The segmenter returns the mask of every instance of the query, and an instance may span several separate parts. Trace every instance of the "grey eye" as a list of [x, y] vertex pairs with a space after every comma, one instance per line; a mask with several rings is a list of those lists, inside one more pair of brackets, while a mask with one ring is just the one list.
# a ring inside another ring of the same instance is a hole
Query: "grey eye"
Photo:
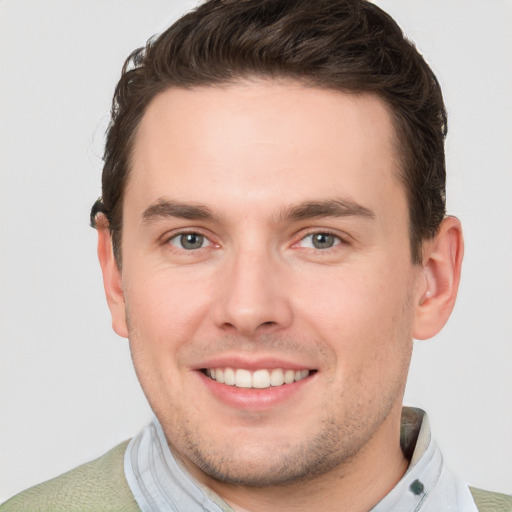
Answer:
[[174, 246], [181, 249], [189, 250], [193, 250], [202, 248], [209, 245], [209, 240], [202, 235], [198, 233], [183, 233], [178, 235], [177, 235], [170, 239], [170, 243]]
[[305, 248], [324, 249], [328, 249], [340, 244], [341, 240], [339, 237], [329, 233], [318, 232], [308, 235], [302, 239], [300, 245]]

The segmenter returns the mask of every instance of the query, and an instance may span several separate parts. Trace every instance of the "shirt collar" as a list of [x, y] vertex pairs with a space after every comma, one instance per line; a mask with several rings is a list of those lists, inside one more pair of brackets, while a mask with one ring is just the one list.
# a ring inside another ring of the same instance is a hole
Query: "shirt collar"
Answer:
[[372, 508], [371, 512], [438, 512], [478, 512], [468, 487], [445, 466], [441, 452], [432, 437], [428, 416], [423, 410], [409, 407], [404, 407], [402, 411], [401, 430], [401, 445], [403, 453], [410, 461], [408, 469], [402, 478], [397, 484], [376, 506]]

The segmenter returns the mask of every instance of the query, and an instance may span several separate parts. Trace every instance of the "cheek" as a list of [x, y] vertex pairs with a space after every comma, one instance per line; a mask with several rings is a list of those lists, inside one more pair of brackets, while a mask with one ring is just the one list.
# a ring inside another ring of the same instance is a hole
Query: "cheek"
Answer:
[[169, 408], [179, 406], [184, 384], [180, 363], [180, 354], [194, 336], [200, 324], [198, 309], [197, 290], [190, 286], [185, 286], [173, 279], [164, 279], [162, 274], [156, 275], [145, 273], [143, 279], [136, 279], [126, 284], [125, 295], [130, 348], [135, 370], [142, 387], [152, 408], [159, 417], [168, 417]]
[[347, 268], [334, 269], [321, 280], [325, 285], [319, 286], [319, 279], [304, 281], [304, 288], [297, 294], [298, 298], [296, 303], [301, 312], [298, 316], [315, 329], [317, 334], [328, 343], [337, 353], [341, 365], [358, 370], [368, 365], [372, 361], [391, 359], [396, 350], [409, 343], [412, 336], [412, 322], [413, 310], [411, 306], [410, 293], [411, 281], [406, 266], [395, 265], [377, 264], [372, 263], [363, 269]]
[[184, 329], [203, 309], [204, 304], [208, 299], [208, 280], [202, 275], [192, 269], [154, 268], [149, 265], [144, 265], [140, 272], [132, 272], [129, 279], [123, 282], [126, 303], [133, 319], [140, 318], [145, 320], [143, 328], [153, 328], [160, 329], [166, 326], [178, 330]]

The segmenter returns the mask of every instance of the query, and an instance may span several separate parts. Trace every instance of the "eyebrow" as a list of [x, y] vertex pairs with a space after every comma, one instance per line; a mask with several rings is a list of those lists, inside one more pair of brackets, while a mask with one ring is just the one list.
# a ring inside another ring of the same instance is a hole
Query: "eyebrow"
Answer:
[[296, 221], [319, 217], [359, 217], [371, 220], [375, 220], [375, 213], [371, 210], [351, 200], [338, 198], [319, 201], [307, 201], [285, 209], [279, 214], [279, 220], [292, 220]]
[[150, 223], [157, 220], [173, 217], [191, 220], [207, 220], [216, 219], [217, 217], [210, 208], [204, 205], [190, 203], [186, 203], [160, 198], [143, 212], [142, 217], [144, 223]]

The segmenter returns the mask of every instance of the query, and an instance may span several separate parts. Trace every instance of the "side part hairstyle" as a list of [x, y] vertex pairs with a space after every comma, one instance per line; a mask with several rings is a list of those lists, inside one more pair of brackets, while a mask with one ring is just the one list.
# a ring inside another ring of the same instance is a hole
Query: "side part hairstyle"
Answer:
[[229, 84], [251, 79], [290, 80], [306, 85], [354, 93], [371, 93], [381, 98], [389, 108], [393, 119], [400, 164], [397, 172], [406, 189], [409, 211], [411, 256], [414, 263], [420, 264], [422, 241], [434, 237], [445, 214], [445, 167], [444, 142], [447, 131], [447, 118], [440, 87], [431, 69], [391, 17], [371, 2], [363, 0], [209, 0], [185, 15], [159, 36], [148, 41], [147, 45], [134, 51], [125, 62], [113, 99], [110, 124], [107, 131], [102, 180], [102, 195], [91, 209], [91, 225], [96, 228], [96, 215], [103, 212], [108, 221], [117, 264], [121, 268], [121, 242], [123, 195], [130, 172], [130, 161], [138, 125], [148, 105], [155, 96], [171, 87], [186, 88]]

